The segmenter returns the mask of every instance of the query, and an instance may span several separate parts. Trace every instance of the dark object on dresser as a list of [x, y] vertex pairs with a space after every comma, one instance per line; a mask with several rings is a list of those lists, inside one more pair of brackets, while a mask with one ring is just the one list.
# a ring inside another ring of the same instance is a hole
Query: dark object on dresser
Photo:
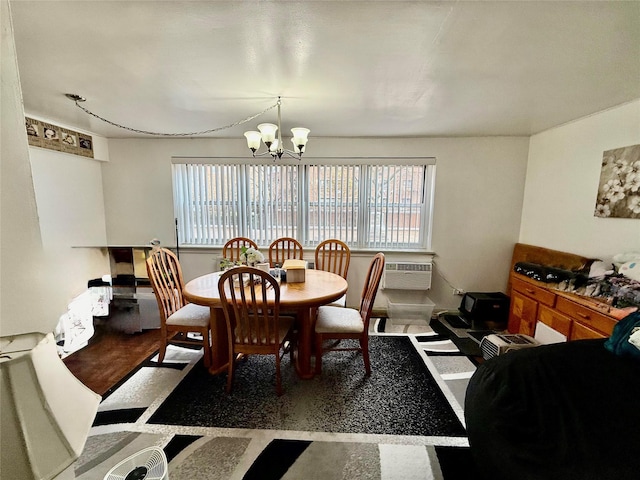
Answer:
[[[510, 272], [514, 271], [517, 263], [522, 262], [530, 264], [541, 265], [573, 272], [588, 273], [591, 266], [596, 259], [582, 256], [570, 253], [522, 243], [515, 243], [512, 255]], [[506, 294], [510, 296], [511, 292], [512, 275], [510, 275], [507, 287]]]
[[517, 262], [514, 266], [514, 271], [520, 274], [541, 282], [548, 283], [559, 283], [565, 281], [570, 281], [576, 278], [581, 273], [565, 269], [526, 262]]

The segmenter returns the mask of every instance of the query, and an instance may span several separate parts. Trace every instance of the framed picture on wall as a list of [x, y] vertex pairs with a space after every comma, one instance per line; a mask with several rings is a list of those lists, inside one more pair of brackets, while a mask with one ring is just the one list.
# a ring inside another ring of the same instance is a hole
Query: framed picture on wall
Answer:
[[43, 134], [43, 127], [41, 123], [37, 120], [25, 117], [25, 126], [29, 145], [41, 147], [44, 145]]
[[88, 157], [93, 158], [93, 144], [91, 136], [79, 133], [78, 136], [78, 140], [79, 154]]
[[43, 123], [43, 131], [44, 147], [53, 150], [61, 151], [60, 134], [60, 128], [52, 124], [47, 123]]
[[640, 219], [640, 145], [635, 145], [604, 151], [595, 212], [596, 217]]
[[66, 129], [61, 129], [60, 133], [61, 141], [61, 150], [66, 153], [78, 154], [78, 146], [77, 133], [73, 131]]
[[92, 136], [81, 133], [27, 117], [25, 117], [25, 125], [29, 146], [35, 146], [91, 158], [93, 158], [93, 145]]

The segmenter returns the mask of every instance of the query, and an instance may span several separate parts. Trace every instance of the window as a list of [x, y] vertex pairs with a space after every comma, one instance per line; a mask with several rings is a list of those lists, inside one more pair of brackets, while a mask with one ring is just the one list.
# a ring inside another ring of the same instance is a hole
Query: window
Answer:
[[276, 238], [285, 236], [297, 238], [304, 246], [314, 246], [326, 238], [339, 238], [355, 249], [430, 249], [432, 205], [435, 162], [432, 158], [388, 159], [386, 164], [370, 163], [362, 159], [305, 159], [301, 162], [277, 162], [229, 163], [224, 161], [195, 164], [174, 159], [173, 172], [174, 201], [180, 245], [222, 245], [230, 238], [242, 236], [251, 238], [260, 245], [268, 245]]

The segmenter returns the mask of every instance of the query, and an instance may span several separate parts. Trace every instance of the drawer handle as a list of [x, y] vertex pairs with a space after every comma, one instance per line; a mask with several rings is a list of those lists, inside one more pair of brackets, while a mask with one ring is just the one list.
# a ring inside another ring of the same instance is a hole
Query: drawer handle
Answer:
[[535, 294], [535, 291], [531, 289], [526, 288], [525, 291], [530, 294]]
[[587, 314], [580, 312], [576, 312], [578, 316], [582, 317], [584, 319], [588, 319], [586, 320], [590, 319], [590, 316]]

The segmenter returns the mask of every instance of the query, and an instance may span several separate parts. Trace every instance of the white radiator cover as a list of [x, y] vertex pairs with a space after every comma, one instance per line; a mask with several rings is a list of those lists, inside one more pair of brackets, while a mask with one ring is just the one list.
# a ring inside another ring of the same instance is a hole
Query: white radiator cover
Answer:
[[431, 286], [432, 272], [432, 263], [402, 262], [387, 262], [383, 273], [382, 282], [382, 288], [388, 290], [398, 289], [401, 290], [429, 290]]

